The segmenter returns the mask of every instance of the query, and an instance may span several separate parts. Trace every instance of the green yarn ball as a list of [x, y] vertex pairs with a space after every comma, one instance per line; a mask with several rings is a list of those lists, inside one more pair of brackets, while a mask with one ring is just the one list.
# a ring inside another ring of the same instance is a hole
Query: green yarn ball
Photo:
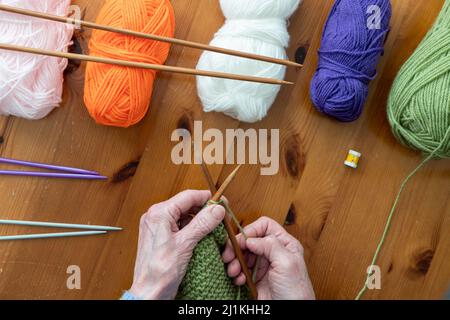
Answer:
[[435, 24], [414, 53], [401, 69], [394, 83], [388, 102], [388, 117], [394, 134], [400, 142], [412, 148], [437, 158], [450, 158], [450, 1], [447, 0]]

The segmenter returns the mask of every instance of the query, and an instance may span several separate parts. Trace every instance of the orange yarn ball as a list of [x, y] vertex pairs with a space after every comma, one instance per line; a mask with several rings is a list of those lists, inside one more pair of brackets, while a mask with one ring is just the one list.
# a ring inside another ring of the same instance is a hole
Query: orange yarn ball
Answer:
[[[149, 108], [156, 75], [156, 71], [136, 68], [116, 66], [98, 63], [88, 63], [86, 70], [84, 100], [90, 115], [100, 124], [119, 127], [128, 127], [134, 125], [144, 118]], [[110, 26], [163, 36], [174, 37], [175, 19], [172, 5], [169, 0], [107, 0], [97, 19], [97, 23]], [[90, 55], [132, 61], [164, 65], [169, 53], [171, 44], [109, 32], [94, 30], [89, 45]]]

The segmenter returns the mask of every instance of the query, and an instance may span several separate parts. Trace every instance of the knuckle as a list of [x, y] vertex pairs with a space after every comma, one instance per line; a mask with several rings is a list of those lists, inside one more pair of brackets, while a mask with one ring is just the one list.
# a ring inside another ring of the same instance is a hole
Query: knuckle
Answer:
[[183, 235], [184, 234], [179, 233], [178, 235], [177, 233], [176, 239], [177, 247], [176, 245], [177, 250], [180, 254], [192, 251], [195, 247], [196, 246], [192, 244], [192, 241], [188, 241]]
[[198, 192], [197, 190], [190, 189], [186, 189], [188, 190], [185, 190], [178, 194], [179, 197], [186, 198], [191, 198], [195, 196]]
[[141, 217], [140, 221], [140, 225], [141, 227], [152, 223], [160, 221], [160, 220], [163, 215], [164, 206], [160, 203], [157, 204], [153, 205], [152, 205], [148, 211]]
[[177, 213], [178, 211], [178, 207], [174, 204], [170, 202], [163, 202], [154, 205], [150, 208], [148, 214], [149, 214], [149, 218], [153, 221], [157, 221], [162, 220], [162, 219], [167, 213], [172, 214]]
[[275, 237], [271, 235], [270, 235], [265, 238], [265, 245], [269, 247], [271, 247], [275, 245], [276, 241], [277, 241]]
[[162, 209], [162, 205], [160, 204], [155, 204], [151, 206], [147, 213], [148, 216], [151, 217], [157, 216], [161, 211]]
[[270, 221], [271, 219], [266, 216], [264, 216], [259, 219], [260, 221], [265, 223]]
[[276, 223], [275, 220], [272, 219], [266, 216], [264, 216], [260, 218], [260, 221], [265, 224], [268, 225], [272, 225]]
[[140, 221], [140, 226], [141, 228], [146, 226], [150, 218], [150, 211], [141, 216]]
[[291, 273], [295, 272], [296, 268], [296, 261], [293, 259], [289, 257], [280, 262], [282, 266], [283, 269], [290, 273]]
[[304, 248], [300, 241], [296, 240], [295, 239], [295, 244], [298, 249], [299, 252], [303, 257], [304, 253]]
[[170, 202], [171, 203], [167, 203], [163, 210], [165, 210], [167, 212], [172, 215], [173, 214], [175, 215], [179, 213], [179, 209], [175, 204]]
[[161, 203], [157, 203], [157, 204], [152, 205], [149, 210], [148, 212], [151, 213], [159, 211], [161, 207]]
[[196, 218], [196, 224], [195, 226], [198, 232], [205, 235], [209, 234], [211, 231], [210, 229], [208, 220], [206, 216], [204, 215], [198, 215]]

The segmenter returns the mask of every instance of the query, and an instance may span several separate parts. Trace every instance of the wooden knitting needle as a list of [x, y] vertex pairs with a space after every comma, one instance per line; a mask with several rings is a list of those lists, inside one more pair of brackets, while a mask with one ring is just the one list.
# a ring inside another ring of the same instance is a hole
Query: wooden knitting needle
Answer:
[[[248, 267], [245, 261], [245, 258], [239, 245], [237, 241], [236, 234], [233, 227], [230, 217], [226, 213], [224, 220], [224, 225], [228, 234], [229, 238], [231, 242], [236, 256], [246, 277], [247, 286], [249, 287], [252, 299], [256, 300], [258, 296], [257, 289], [252, 276]], [[225, 181], [222, 185], [218, 191], [214, 183], [211, 175], [205, 163], [202, 160], [201, 167], [202, 165], [202, 170], [210, 188], [211, 192], [215, 194], [212, 200], [216, 202], [220, 200], [224, 192], [235, 177], [237, 173], [241, 166], [238, 166], [230, 175]]]
[[0, 4], [0, 10], [12, 13], [14, 13], [59, 22], [83, 26], [89, 28], [95, 29], [143, 38], [158, 41], [189, 47], [202, 50], [210, 51], [218, 53], [236, 56], [261, 61], [288, 66], [296, 67], [300, 68], [304, 66], [292, 61], [248, 53], [234, 50], [207, 45], [195, 42], [150, 34], [98, 24], [91, 22], [65, 17], [18, 8]]
[[86, 55], [53, 51], [42, 49], [18, 46], [9, 44], [0, 43], [0, 49], [12, 51], [29, 53], [33, 54], [57, 57], [92, 62], [116, 65], [121, 66], [148, 69], [153, 70], [201, 76], [218, 78], [235, 80], [269, 84], [282, 85], [286, 84], [291, 85], [294, 83], [282, 80], [241, 75], [218, 72], [192, 69], [186, 68], [152, 64], [122, 60]]
[[205, 163], [202, 160], [201, 164], [201, 168], [206, 181], [207, 181], [208, 185], [209, 188], [212, 194], [214, 194], [218, 191], [215, 184], [214, 185], [214, 181]]
[[242, 165], [239, 165], [226, 179], [214, 195], [211, 200], [213, 202], [219, 202], [227, 189], [236, 176]]

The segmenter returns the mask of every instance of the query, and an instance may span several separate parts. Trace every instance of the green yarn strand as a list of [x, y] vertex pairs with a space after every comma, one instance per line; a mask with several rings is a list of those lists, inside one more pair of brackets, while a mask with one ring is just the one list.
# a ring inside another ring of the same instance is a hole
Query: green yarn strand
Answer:
[[[445, 159], [450, 158], [450, 0], [446, 0], [443, 8], [435, 24], [414, 53], [401, 69], [395, 81], [389, 98], [387, 114], [394, 135], [402, 144], [425, 153], [425, 159], [405, 178], [395, 199], [387, 220], [384, 230], [370, 265], [375, 265], [387, 238], [401, 196], [410, 180], [431, 160], [436, 158]], [[371, 275], [369, 273], [363, 286], [355, 299], [360, 300], [368, 289], [367, 285]]]
[[[413, 170], [405, 179], [402, 183], [399, 191], [395, 199], [387, 220], [381, 239], [378, 244], [374, 255], [372, 259], [371, 266], [374, 266], [377, 262], [378, 258], [383, 247], [390, 229], [392, 221], [402, 194], [404, 191], [408, 183], [428, 162], [434, 158], [436, 154], [442, 147], [444, 143], [441, 143], [438, 147]], [[365, 283], [363, 287], [359, 292], [355, 300], [360, 300], [368, 288], [367, 286], [371, 275], [370, 272], [367, 276]], [[450, 129], [449, 127], [445, 135], [446, 139], [450, 137]], [[444, 139], [442, 142], [446, 140]]]
[[[428, 157], [408, 175], [406, 179], [402, 183], [399, 191], [394, 201], [394, 203], [388, 217], [381, 239], [378, 244], [374, 255], [372, 259], [371, 266], [374, 266], [377, 262], [378, 258], [383, 247], [390, 229], [392, 221], [402, 194], [406, 187], [408, 183], [420, 170], [424, 166], [434, 157], [434, 153]], [[371, 274], [368, 273], [365, 283], [363, 287], [359, 292], [355, 300], [360, 300], [368, 288], [368, 282], [370, 279]]]

